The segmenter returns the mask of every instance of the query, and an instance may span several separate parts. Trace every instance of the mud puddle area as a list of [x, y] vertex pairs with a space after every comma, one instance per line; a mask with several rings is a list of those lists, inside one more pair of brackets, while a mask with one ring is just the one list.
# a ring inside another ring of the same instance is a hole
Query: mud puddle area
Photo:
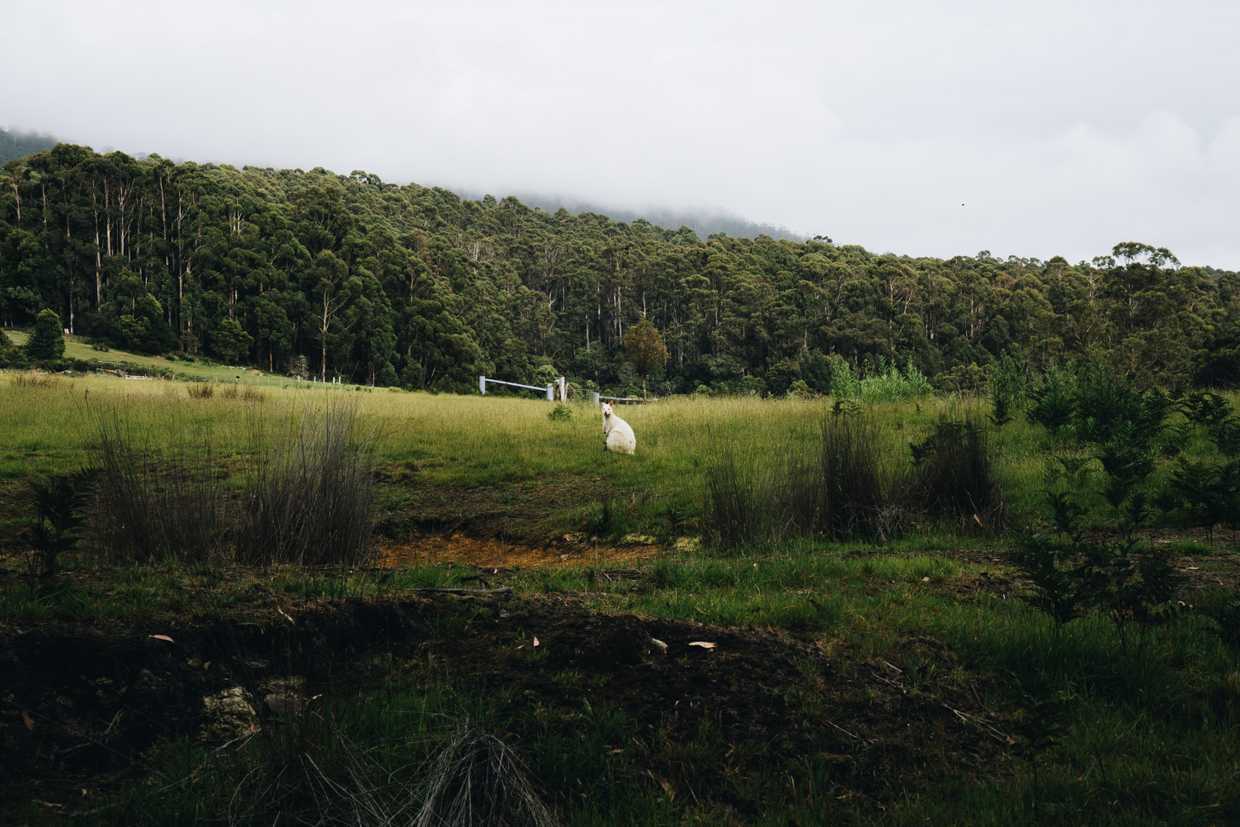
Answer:
[[540, 545], [517, 544], [503, 539], [472, 536], [461, 532], [427, 534], [404, 542], [382, 545], [379, 551], [378, 565], [387, 568], [441, 564], [457, 564], [481, 568], [520, 569], [549, 568], [587, 564], [614, 567], [621, 567], [653, 559], [659, 555], [661, 548], [651, 538], [637, 537], [619, 545], [596, 545], [571, 535], [557, 542]]

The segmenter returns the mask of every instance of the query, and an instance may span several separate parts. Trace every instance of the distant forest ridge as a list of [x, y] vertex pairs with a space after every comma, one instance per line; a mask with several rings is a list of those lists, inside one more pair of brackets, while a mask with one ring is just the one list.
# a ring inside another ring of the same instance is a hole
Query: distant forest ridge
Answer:
[[[607, 206], [579, 198], [533, 193], [513, 193], [512, 195], [527, 205], [552, 213], [562, 209], [576, 215], [591, 213], [604, 215], [618, 222], [646, 221], [662, 228], [674, 231], [686, 226], [703, 238], [718, 234], [751, 239], [764, 234], [772, 238], [801, 241], [806, 238], [781, 226], [751, 221], [725, 211], [706, 208], [681, 208], [653, 207], [639, 210]], [[485, 197], [482, 193], [453, 189], [463, 197], [475, 200]]]
[[[642, 210], [628, 209], [608, 206], [581, 198], [533, 193], [511, 193], [525, 204], [553, 213], [562, 208], [574, 214], [591, 213], [600, 214], [621, 222], [629, 222], [641, 219], [668, 230], [676, 230], [686, 226], [704, 238], [716, 234], [723, 234], [744, 238], [753, 238], [763, 234], [778, 239], [802, 240], [802, 237], [781, 226], [754, 222], [721, 210], [705, 208], [680, 208], [654, 207]], [[60, 142], [54, 136], [42, 133], [0, 129], [0, 164], [50, 148]], [[485, 193], [449, 186], [450, 190], [467, 199], [480, 200]]]
[[59, 142], [54, 136], [42, 133], [0, 128], [0, 164], [26, 156], [50, 148]]
[[[470, 390], [479, 374], [534, 383], [557, 375], [617, 391], [751, 393], [826, 392], [843, 362], [864, 373], [915, 368], [943, 389], [985, 388], [990, 367], [1009, 354], [1035, 370], [1087, 358], [1158, 384], [1240, 385], [1240, 274], [1206, 267], [1182, 267], [1171, 252], [1152, 244], [1124, 242], [1089, 262], [994, 257], [986, 253], [945, 259], [877, 254], [824, 239], [703, 237], [689, 228], [668, 230], [641, 219], [622, 223], [599, 214], [533, 209], [515, 198], [467, 200], [445, 189], [385, 183], [374, 175], [181, 163], [63, 144], [4, 164], [0, 177], [0, 324], [29, 325], [43, 307], [57, 311], [67, 328], [115, 346], [150, 353], [182, 352], [265, 369], [432, 390]], [[625, 336], [645, 320], [642, 330], [660, 364], [635, 358]]]

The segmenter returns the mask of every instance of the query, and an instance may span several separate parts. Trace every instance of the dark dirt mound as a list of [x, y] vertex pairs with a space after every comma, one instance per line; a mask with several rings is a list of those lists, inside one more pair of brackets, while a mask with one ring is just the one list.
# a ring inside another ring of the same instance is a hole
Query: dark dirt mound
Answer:
[[[937, 778], [962, 778], [995, 772], [996, 761], [1012, 751], [1014, 743], [982, 715], [907, 684], [907, 676], [883, 659], [865, 659], [847, 650], [830, 653], [783, 635], [592, 613], [568, 602], [436, 598], [391, 602], [348, 600], [319, 605], [293, 617], [274, 610], [268, 619], [226, 620], [184, 629], [113, 629], [105, 633], [75, 626], [12, 633], [0, 638], [0, 671], [13, 677], [0, 693], [0, 782], [4, 795], [56, 801], [83, 787], [100, 788], [141, 770], [141, 753], [160, 737], [201, 733], [211, 717], [203, 699], [231, 692], [250, 700], [260, 723], [275, 714], [263, 702], [265, 681], [292, 675], [317, 692], [365, 679], [357, 667], [366, 653], [431, 654], [451, 667], [453, 677], [483, 690], [503, 688], [508, 719], [518, 720], [532, 708], [579, 708], [583, 698], [620, 709], [639, 731], [633, 736], [690, 740], [705, 723], [737, 751], [731, 766], [762, 768], [765, 761], [817, 758], [831, 767], [831, 781], [843, 794], [882, 801]], [[950, 663], [953, 655], [930, 641], [913, 641], [930, 658]], [[650, 768], [676, 784], [676, 766]], [[696, 796], [727, 796], [721, 781], [719, 790], [693, 789]], [[586, 676], [577, 686], [561, 680], [565, 671]]]
[[[467, 646], [445, 646], [454, 663], [470, 663], [479, 679], [523, 691], [526, 698], [545, 704], [579, 705], [581, 698], [552, 680], [556, 670], [574, 669], [593, 676], [592, 703], [612, 703], [649, 732], [657, 731], [687, 742], [706, 721], [730, 743], [760, 762], [799, 756], [823, 758], [834, 767], [832, 781], [847, 795], [885, 799], [934, 778], [962, 779], [995, 771], [995, 761], [1015, 748], [1018, 742], [984, 716], [959, 709], [955, 703], [907, 685], [907, 676], [884, 659], [865, 659], [846, 649], [827, 655], [818, 648], [781, 634], [710, 627], [696, 624], [593, 614], [539, 602], [512, 607], [502, 625], [492, 625], [486, 635], [489, 645], [481, 649], [472, 635]], [[932, 640], [908, 641], [930, 661], [951, 668], [954, 655]], [[531, 658], [533, 637], [538, 637], [545, 660]], [[693, 643], [715, 644], [708, 649]]]

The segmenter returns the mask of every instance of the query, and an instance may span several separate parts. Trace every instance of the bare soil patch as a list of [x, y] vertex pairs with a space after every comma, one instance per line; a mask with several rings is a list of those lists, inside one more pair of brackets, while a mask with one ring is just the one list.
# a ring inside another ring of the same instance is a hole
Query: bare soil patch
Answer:
[[605, 546], [589, 545], [571, 538], [547, 545], [526, 545], [498, 539], [455, 532], [424, 535], [406, 542], [380, 546], [378, 565], [384, 568], [436, 564], [457, 564], [487, 569], [520, 569], [543, 568], [594, 563], [611, 566], [633, 564], [656, 557], [661, 549], [656, 545], [643, 542], [620, 546]]
[[[144, 773], [143, 752], [160, 738], [212, 732], [208, 698], [251, 698], [259, 726], [276, 726], [277, 712], [262, 702], [274, 682], [295, 681], [306, 694], [339, 692], [385, 675], [358, 668], [378, 653], [438, 662], [460, 682], [498, 700], [518, 742], [534, 733], [533, 710], [580, 710], [583, 700], [620, 709], [634, 729], [616, 755], [645, 742], [644, 762], [664, 787], [750, 812], [758, 803], [736, 798], [735, 786], [723, 782], [738, 773], [759, 776], [796, 761], [824, 764], [836, 794], [880, 804], [927, 784], [1000, 772], [1024, 741], [1002, 715], [980, 709], [968, 688], [944, 683], [927, 688], [883, 658], [866, 658], [845, 647], [829, 651], [786, 635], [592, 613], [569, 600], [483, 600], [436, 597], [398, 602], [345, 600], [317, 604], [292, 615], [269, 606], [184, 629], [90, 628], [83, 624], [4, 633], [0, 640], [0, 669], [14, 677], [0, 695], [0, 795], [49, 801], [69, 810], [92, 807], [102, 791]], [[715, 769], [705, 772], [649, 745], [689, 743], [705, 725], [716, 731], [728, 747], [707, 758]], [[957, 666], [953, 653], [931, 640], [914, 644], [946, 674]]]

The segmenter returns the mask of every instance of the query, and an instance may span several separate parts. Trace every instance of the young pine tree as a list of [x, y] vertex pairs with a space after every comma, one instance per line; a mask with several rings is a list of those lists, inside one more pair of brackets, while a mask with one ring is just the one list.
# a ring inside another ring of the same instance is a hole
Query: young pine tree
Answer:
[[60, 318], [52, 309], [44, 309], [37, 315], [34, 331], [26, 345], [27, 353], [31, 359], [43, 361], [60, 359], [64, 355], [65, 345], [63, 330]]
[[651, 374], [664, 368], [669, 358], [668, 350], [658, 329], [647, 319], [642, 319], [639, 323], [630, 328], [623, 339], [624, 349], [627, 357], [642, 378], [644, 396], [646, 395], [647, 381]]

